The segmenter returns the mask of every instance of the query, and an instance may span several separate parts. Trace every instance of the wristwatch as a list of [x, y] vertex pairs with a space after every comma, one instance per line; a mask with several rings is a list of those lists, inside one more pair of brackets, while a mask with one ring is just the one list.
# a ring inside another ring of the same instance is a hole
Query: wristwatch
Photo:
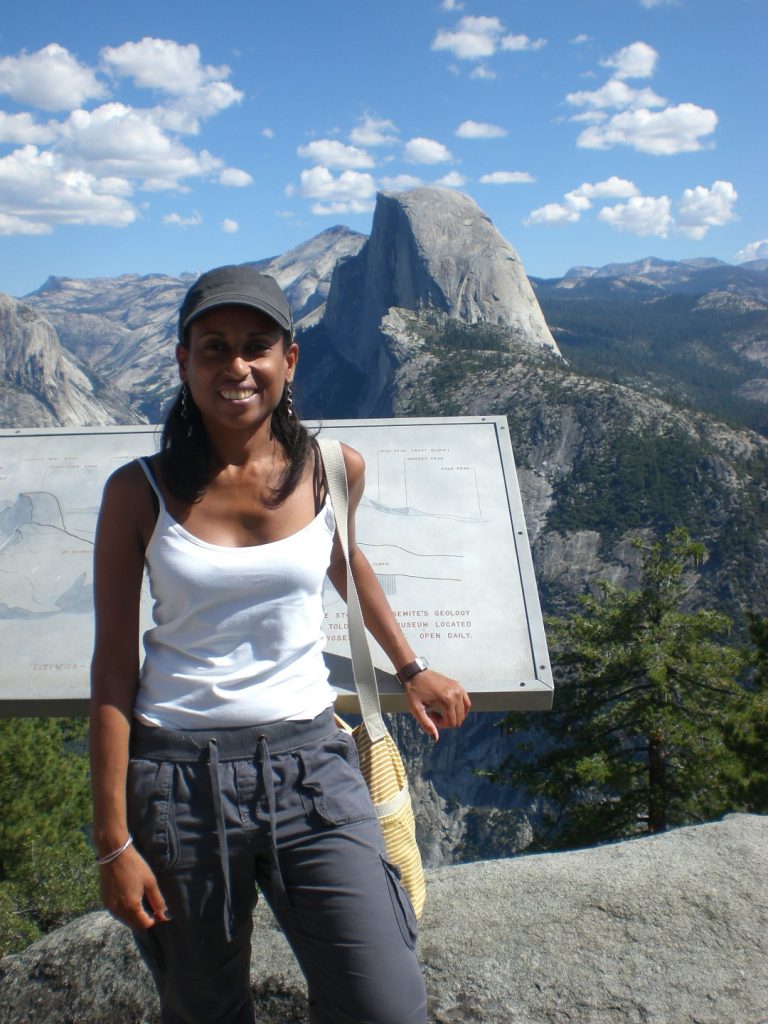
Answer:
[[404, 687], [406, 683], [418, 674], [428, 668], [428, 663], [426, 658], [419, 656], [401, 668], [395, 675], [400, 684]]

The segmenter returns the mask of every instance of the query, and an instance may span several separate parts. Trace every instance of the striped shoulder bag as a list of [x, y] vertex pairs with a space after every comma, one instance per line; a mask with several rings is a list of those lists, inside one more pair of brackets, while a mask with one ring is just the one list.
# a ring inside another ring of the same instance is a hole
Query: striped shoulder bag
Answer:
[[351, 734], [357, 747], [361, 771], [368, 787], [383, 832], [388, 858], [399, 868], [402, 884], [410, 899], [417, 919], [422, 915], [426, 893], [423, 869], [415, 834], [415, 822], [406, 773], [400, 754], [382, 718], [376, 680], [360, 604], [350, 565], [348, 545], [348, 489], [344, 459], [339, 441], [318, 439], [338, 533], [347, 568], [347, 594], [348, 630], [355, 684], [364, 722], [353, 729], [336, 715], [338, 726]]

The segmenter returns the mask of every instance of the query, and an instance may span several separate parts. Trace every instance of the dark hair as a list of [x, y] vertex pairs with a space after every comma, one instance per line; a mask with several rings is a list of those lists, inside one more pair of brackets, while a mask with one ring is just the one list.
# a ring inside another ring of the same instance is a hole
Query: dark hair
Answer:
[[[200, 414], [187, 387], [185, 399], [182, 386], [166, 416], [161, 439], [161, 467], [164, 482], [173, 496], [187, 504], [197, 502], [203, 497], [216, 468], [215, 458]], [[288, 459], [285, 469], [267, 504], [271, 508], [279, 507], [295, 489], [305, 472], [308, 462], [314, 455], [316, 443], [287, 402], [286, 388], [278, 404], [272, 413], [271, 428], [273, 436], [283, 449]], [[283, 350], [291, 344], [291, 335], [283, 331]], [[187, 348], [190, 341], [185, 337], [181, 344]]]

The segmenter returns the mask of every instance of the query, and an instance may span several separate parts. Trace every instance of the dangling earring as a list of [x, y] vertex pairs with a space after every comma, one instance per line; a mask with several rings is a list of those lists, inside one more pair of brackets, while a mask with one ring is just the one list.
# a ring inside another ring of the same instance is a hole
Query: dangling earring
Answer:
[[192, 436], [194, 423], [190, 420], [190, 409], [191, 397], [187, 381], [182, 383], [180, 392], [181, 398], [181, 416], [184, 421], [188, 423], [187, 434], [188, 438]]
[[287, 415], [289, 419], [294, 419], [292, 390], [292, 386], [290, 381], [286, 381], [285, 390], [285, 399], [287, 410]]

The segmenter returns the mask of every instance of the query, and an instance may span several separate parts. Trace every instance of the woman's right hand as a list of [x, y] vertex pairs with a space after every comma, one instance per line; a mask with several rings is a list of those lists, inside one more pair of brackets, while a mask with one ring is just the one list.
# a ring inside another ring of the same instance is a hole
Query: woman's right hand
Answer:
[[153, 871], [132, 845], [115, 860], [99, 867], [101, 897], [104, 906], [114, 917], [134, 930], [143, 930], [171, 919]]

